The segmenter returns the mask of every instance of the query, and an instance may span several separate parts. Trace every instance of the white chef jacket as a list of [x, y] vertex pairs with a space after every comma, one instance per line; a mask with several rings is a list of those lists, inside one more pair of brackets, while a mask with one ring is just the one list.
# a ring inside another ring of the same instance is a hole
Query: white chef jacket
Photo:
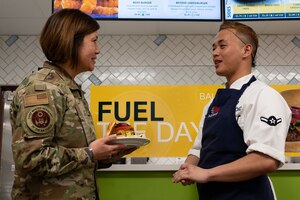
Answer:
[[[285, 141], [291, 119], [291, 110], [282, 96], [275, 90], [259, 80], [256, 80], [246, 89], [240, 98], [236, 108], [236, 117], [238, 124], [243, 131], [244, 141], [248, 146], [246, 153], [249, 153], [255, 151], [265, 154], [281, 162], [281, 166], [285, 161]], [[200, 124], [199, 132], [189, 153], [190, 154], [199, 157], [201, 148], [202, 130], [206, 113], [212, 101], [212, 99], [204, 108]], [[243, 85], [249, 81], [253, 74], [249, 74], [235, 81], [230, 87], [232, 89], [236, 89], [240, 90]], [[269, 125], [265, 120], [272, 116], [274, 116], [277, 120], [277, 122], [282, 121], [275, 126]]]

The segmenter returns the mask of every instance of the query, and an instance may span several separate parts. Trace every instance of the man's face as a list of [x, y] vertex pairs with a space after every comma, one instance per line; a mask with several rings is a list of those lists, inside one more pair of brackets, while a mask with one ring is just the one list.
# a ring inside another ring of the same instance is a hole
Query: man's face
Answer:
[[216, 73], [216, 74], [220, 76], [224, 76], [228, 79], [238, 73], [241, 68], [241, 63], [243, 58], [243, 54], [245, 51], [244, 46], [245, 48], [245, 44], [234, 34], [235, 30], [232, 29], [228, 30], [224, 29], [219, 32], [218, 33], [215, 37], [213, 45], [213, 60], [215, 65]]

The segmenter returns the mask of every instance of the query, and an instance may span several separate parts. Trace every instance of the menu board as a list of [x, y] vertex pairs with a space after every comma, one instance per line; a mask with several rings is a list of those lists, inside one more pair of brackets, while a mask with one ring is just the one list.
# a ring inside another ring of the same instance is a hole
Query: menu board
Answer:
[[224, 19], [227, 20], [272, 20], [281, 19], [279, 20], [286, 19], [300, 19], [300, 0], [250, 0], [226, 0], [224, 4]]
[[211, 21], [209, 20], [217, 21], [221, 21], [221, 0], [125, 0], [117, 1], [119, 0], [52, 0], [52, 11], [55, 12], [61, 9], [68, 8], [72, 8], [79, 9], [96, 19], [127, 20], [182, 20]]

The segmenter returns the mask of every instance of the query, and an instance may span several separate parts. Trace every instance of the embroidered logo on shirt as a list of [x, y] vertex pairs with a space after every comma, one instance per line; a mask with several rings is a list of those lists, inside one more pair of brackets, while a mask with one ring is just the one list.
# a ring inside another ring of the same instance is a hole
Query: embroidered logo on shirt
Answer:
[[282, 122], [282, 119], [280, 118], [277, 119], [275, 116], [271, 116], [268, 118], [264, 117], [260, 117], [260, 119], [261, 121], [266, 123], [271, 126], [275, 126]]
[[220, 107], [216, 106], [212, 107], [212, 108], [209, 115], [208, 116], [208, 117], [212, 117], [218, 114], [220, 110]]

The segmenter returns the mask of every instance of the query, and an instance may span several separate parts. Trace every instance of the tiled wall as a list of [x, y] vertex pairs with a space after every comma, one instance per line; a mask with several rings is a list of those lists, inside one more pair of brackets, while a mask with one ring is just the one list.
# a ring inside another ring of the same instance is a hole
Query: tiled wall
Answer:
[[[225, 79], [216, 76], [212, 65], [211, 46], [214, 35], [166, 35], [166, 39], [159, 45], [156, 44], [157, 35], [117, 35], [110, 36], [100, 36], [99, 44], [101, 49], [94, 71], [82, 74], [77, 77], [76, 81], [81, 84], [86, 93], [87, 100], [89, 97], [89, 87], [94, 84], [99, 85], [174, 85], [209, 84], [219, 84], [223, 83]], [[257, 66], [254, 70], [255, 75], [261, 80], [269, 84], [300, 84], [300, 35], [259, 35], [260, 43], [257, 56]], [[45, 58], [39, 46], [38, 36], [0, 36], [0, 85], [17, 85], [27, 75], [41, 67]], [[172, 158], [166, 159], [153, 158], [149, 161], [156, 164], [165, 164], [177, 162], [178, 160]]]

